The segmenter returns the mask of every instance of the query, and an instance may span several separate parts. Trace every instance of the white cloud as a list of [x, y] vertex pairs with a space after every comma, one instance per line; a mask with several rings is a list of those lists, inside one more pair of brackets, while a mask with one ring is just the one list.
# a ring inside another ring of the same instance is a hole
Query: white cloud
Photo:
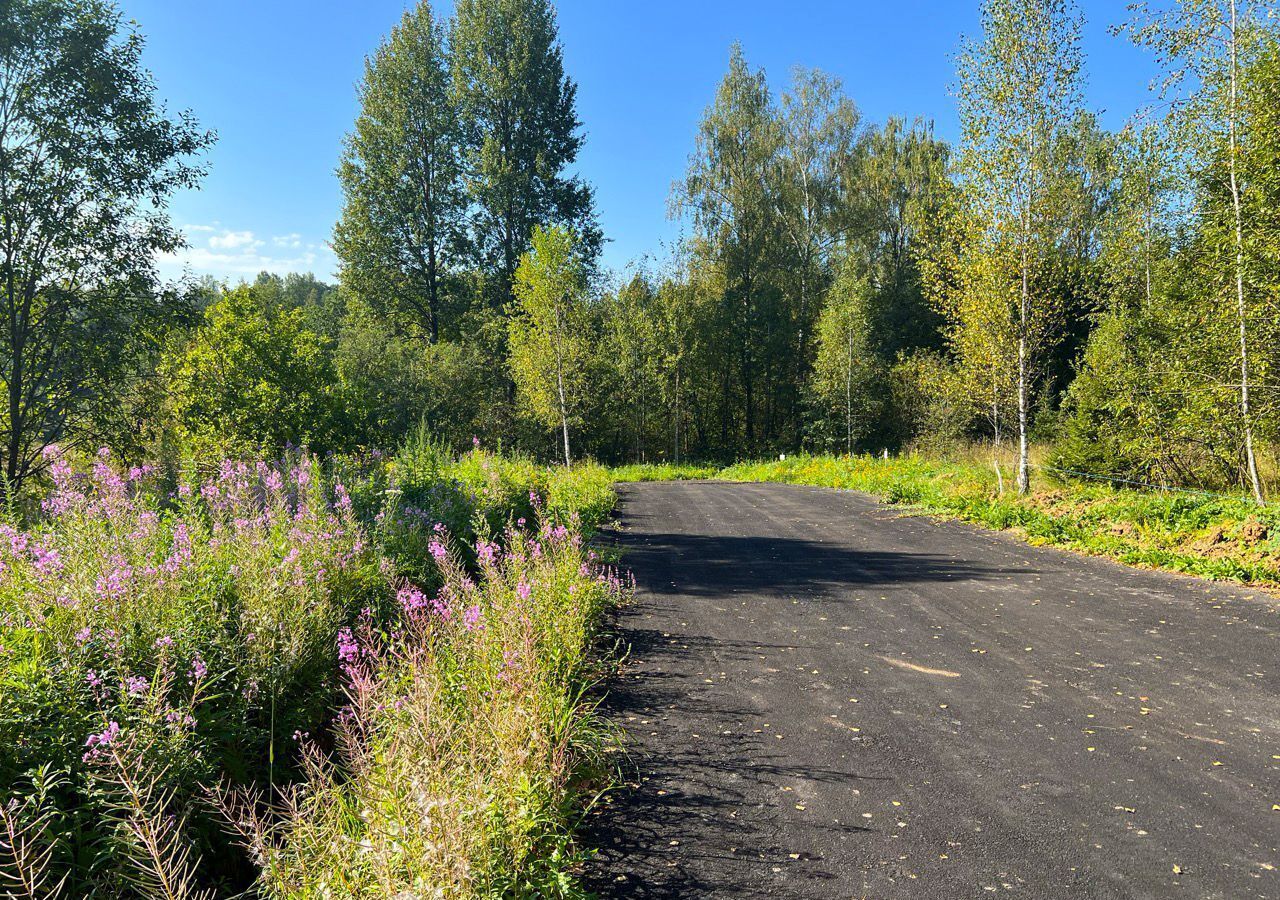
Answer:
[[211, 248], [230, 250], [249, 247], [255, 248], [261, 246], [262, 242], [256, 239], [253, 231], [235, 231], [223, 230], [222, 233], [209, 238], [208, 243]]
[[264, 271], [280, 274], [310, 272], [322, 279], [331, 279], [337, 271], [337, 260], [329, 247], [322, 242], [306, 240], [301, 233], [294, 232], [272, 237], [270, 241], [271, 248], [251, 230], [232, 230], [215, 225], [183, 225], [191, 246], [157, 256], [157, 264], [163, 277], [176, 280], [185, 276], [212, 276], [218, 279], [234, 281], [255, 276]]

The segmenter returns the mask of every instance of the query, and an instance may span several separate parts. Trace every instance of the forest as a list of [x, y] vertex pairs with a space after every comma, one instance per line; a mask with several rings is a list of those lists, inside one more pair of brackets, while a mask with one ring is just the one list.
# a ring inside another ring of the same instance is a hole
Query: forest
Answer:
[[336, 277], [265, 272], [249, 282], [161, 278], [155, 259], [184, 245], [167, 204], [202, 181], [217, 134], [192, 111], [170, 112], [144, 62], [144, 35], [108, 0], [8, 0], [0, 4], [0, 493], [0, 889], [15, 897], [178, 897], [578, 896], [573, 821], [607, 768], [607, 740], [583, 694], [605, 666], [591, 652], [601, 618], [630, 588], [588, 542], [612, 506], [610, 465], [720, 466], [806, 454], [979, 459], [1000, 493], [1027, 494], [1036, 477], [1229, 494], [1242, 504], [1266, 505], [1280, 478], [1280, 25], [1274, 4], [1252, 0], [1138, 2], [1107, 25], [1157, 58], [1166, 76], [1116, 132], [1090, 107], [1081, 10], [1072, 0], [980, 0], [981, 31], [957, 39], [953, 85], [960, 138], [945, 142], [927, 118], [864, 119], [852, 85], [799, 65], [780, 83], [733, 44], [668, 201], [686, 237], [668, 254], [609, 271], [592, 186], [573, 173], [591, 125], [580, 120], [552, 0], [458, 0], [447, 19], [427, 0], [413, 3], [366, 58], [357, 117], [334, 157], [344, 205], [332, 232]]
[[[126, 230], [147, 194], [177, 191], [201, 177], [199, 154], [215, 138], [192, 119], [163, 120], [139, 65], [139, 34], [108, 45], [136, 121], [64, 165], [121, 180], [118, 202], [78, 225], [86, 247], [52, 239], [83, 211], [84, 194], [20, 175], [35, 162], [7, 153], [8, 187], [5, 474], [14, 487], [43, 470], [42, 447], [112, 445], [131, 460], [304, 446], [323, 452], [393, 445], [421, 423], [456, 449], [478, 438], [549, 459], [722, 462], [801, 450], [852, 452], [983, 444], [1024, 484], [1029, 450], [1058, 469], [1166, 486], [1244, 489], [1262, 500], [1275, 468], [1278, 133], [1280, 62], [1274, 17], [1266, 4], [1177, 4], [1163, 13], [1139, 7], [1113, 31], [1156, 54], [1168, 76], [1119, 133], [1106, 130], [1088, 104], [1081, 14], [1070, 2], [985, 3], [982, 33], [958, 44], [953, 90], [962, 122], [958, 145], [939, 140], [928, 120], [866, 122], [838, 78], [797, 67], [777, 92], [737, 45], [692, 142], [687, 171], [673, 174], [670, 213], [686, 224], [687, 237], [668, 258], [641, 260], [626, 273], [603, 272], [591, 186], [568, 174], [586, 137], [548, 3], [463, 1], [447, 22], [424, 3], [409, 11], [368, 58], [355, 121], [337, 163], [345, 202], [332, 239], [341, 264], [337, 282], [264, 274], [252, 283], [158, 285], [148, 255], [181, 239], [162, 219]], [[42, 128], [70, 114], [84, 127], [105, 110], [67, 107], [60, 92], [33, 102], [23, 114]], [[24, 51], [37, 55], [54, 35], [33, 30]]]

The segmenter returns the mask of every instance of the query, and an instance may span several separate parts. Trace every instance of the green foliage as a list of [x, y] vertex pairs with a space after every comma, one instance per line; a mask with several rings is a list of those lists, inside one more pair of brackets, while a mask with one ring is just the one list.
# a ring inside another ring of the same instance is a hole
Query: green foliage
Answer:
[[333, 368], [346, 411], [343, 418], [352, 441], [366, 447], [395, 447], [421, 423], [452, 448], [464, 447], [473, 436], [486, 430], [478, 414], [489, 396], [483, 354], [473, 345], [454, 342], [431, 344], [421, 337], [397, 333], [382, 318], [358, 306], [349, 312], [333, 351]]
[[1078, 118], [1082, 59], [1080, 45], [1083, 20], [1073, 0], [986, 0], [981, 7], [983, 35], [965, 43], [958, 60], [958, 98], [962, 133], [961, 158], [966, 214], [972, 217], [959, 270], [964, 273], [961, 302], [950, 305], [952, 327], [965, 335], [957, 344], [967, 350], [971, 368], [990, 370], [977, 382], [988, 388], [998, 432], [1002, 380], [1012, 381], [1019, 443], [1018, 490], [1025, 493], [1029, 486], [1028, 451], [1031, 397], [1043, 351], [1056, 340], [1062, 306], [1061, 293], [1046, 289], [1045, 273], [1053, 270], [1076, 182], [1059, 154]]
[[466, 217], [467, 198], [463, 188], [460, 160], [461, 123], [450, 90], [445, 31], [426, 0], [420, 0], [367, 62], [360, 94], [361, 112], [346, 142], [338, 172], [346, 200], [335, 233], [334, 248], [342, 264], [343, 285], [378, 313], [407, 321], [437, 343], [443, 324], [450, 335], [457, 336], [457, 272], [467, 260]]
[[306, 327], [306, 316], [300, 308], [270, 304], [259, 287], [244, 285], [228, 291], [205, 312], [203, 324], [191, 334], [191, 338], [162, 364], [163, 371], [170, 383], [175, 418], [199, 454], [241, 452], [259, 447], [273, 453], [292, 445], [324, 450], [338, 446], [343, 438], [342, 404], [329, 341]]
[[[595, 624], [605, 609], [623, 597], [619, 582], [592, 574], [587, 555], [574, 534], [545, 526], [534, 535], [511, 532], [501, 553], [485, 545], [475, 580], [456, 557], [442, 555], [438, 563], [447, 594], [467, 605], [448, 618], [410, 611], [399, 633], [364, 632], [354, 639], [359, 658], [352, 676], [352, 708], [340, 726], [342, 756], [338, 762], [317, 758], [310, 763], [306, 789], [279, 821], [256, 819], [250, 840], [265, 869], [261, 887], [268, 896], [297, 898], [397, 896], [411, 892], [465, 898], [526, 896], [583, 897], [571, 874], [584, 857], [574, 844], [569, 826], [589, 802], [584, 776], [606, 772], [601, 751], [605, 734], [581, 694], [596, 672], [591, 656]], [[236, 808], [254, 810], [248, 801]]]
[[0, 413], [0, 459], [7, 485], [13, 489], [44, 466], [42, 451], [49, 443], [86, 441], [103, 419], [111, 419], [129, 380], [142, 368], [169, 323], [184, 311], [178, 298], [158, 287], [154, 256], [176, 249], [183, 240], [164, 214], [171, 194], [196, 183], [203, 172], [187, 161], [213, 143], [187, 113], [171, 119], [155, 97], [155, 85], [141, 63], [142, 37], [121, 18], [113, 3], [92, 0], [9, 0], [0, 6], [0, 87], [0, 231], [5, 237], [0, 243], [0, 388], [6, 400]]
[[[474, 879], [482, 893], [521, 883], [570, 891], [579, 778], [596, 761], [603, 736], [580, 697], [594, 666], [587, 653], [602, 606], [622, 598], [622, 584], [595, 570], [583, 543], [614, 505], [610, 477], [598, 466], [557, 470], [476, 450], [460, 459], [421, 432], [395, 456], [335, 457], [325, 470], [305, 455], [276, 464], [223, 462], [207, 479], [188, 473], [174, 482], [145, 467], [122, 473], [103, 454], [83, 476], [54, 457], [54, 486], [41, 521], [27, 532], [3, 525], [0, 582], [0, 749], [1, 807], [32, 835], [49, 886], [66, 877], [65, 896], [157, 897], [162, 882], [229, 895], [244, 887], [248, 861], [206, 807], [205, 791], [220, 787], [228, 825], [245, 829], [263, 808], [236, 800], [305, 782], [310, 796], [366, 798], [386, 785], [372, 759], [432, 778], [465, 828], [445, 827], [450, 846], [420, 857], [423, 885], [452, 889]], [[328, 817], [346, 807], [307, 804], [288, 822], [261, 823], [276, 836], [255, 858], [267, 866], [257, 887], [268, 896], [298, 896], [278, 881], [285, 862], [318, 853], [306, 829], [329, 828], [324, 852], [350, 852], [365, 858], [351, 819]], [[427, 715], [461, 740], [439, 743], [445, 732], [399, 719], [372, 721], [364, 690], [406, 697], [395, 711]], [[383, 883], [362, 866], [345, 869], [354, 896], [374, 896]], [[328, 761], [322, 751], [336, 737], [356, 755]], [[412, 804], [424, 782], [406, 777], [398, 802]], [[330, 870], [305, 865], [299, 876], [316, 885]], [[405, 839], [431, 842], [437, 833], [416, 828]], [[389, 816], [423, 809], [378, 805]], [[462, 565], [477, 563], [480, 587]], [[458, 864], [470, 874], [452, 882]]]
[[900, 356], [889, 370], [889, 385], [893, 414], [887, 443], [898, 447], [926, 440], [931, 447], [942, 449], [962, 444], [974, 432], [975, 408], [974, 399], [954, 362], [941, 352], [923, 350]]
[[36, 788], [43, 771], [65, 780], [48, 802], [58, 811], [46, 830], [54, 883], [67, 875], [66, 896], [130, 896], [127, 885], [150, 877], [143, 869], [178, 862], [149, 858], [148, 842], [202, 848], [211, 872], [226, 872], [235, 855], [206, 816], [180, 823], [199, 800], [199, 787], [224, 777], [236, 780], [282, 777], [292, 764], [282, 757], [273, 774], [274, 750], [289, 747], [288, 735], [320, 726], [336, 699], [332, 650], [340, 626], [389, 592], [374, 555], [309, 458], [281, 466], [225, 464], [213, 478], [181, 478], [176, 505], [167, 500], [172, 485], [144, 468], [122, 473], [109, 464], [104, 453], [85, 478], [77, 476], [62, 458], [53, 458], [54, 488], [46, 504], [46, 519], [25, 533], [4, 525], [4, 571], [0, 583], [0, 685], [0, 779], [7, 786]]
[[613, 480], [618, 483], [655, 482], [704, 479], [713, 477], [721, 468], [717, 466], [697, 464], [670, 464], [636, 463], [609, 468], [608, 471]]
[[751, 71], [739, 45], [732, 46], [728, 70], [700, 126], [696, 146], [684, 181], [675, 187], [675, 202], [691, 215], [699, 236], [693, 247], [698, 266], [715, 271], [717, 297], [711, 327], [723, 346], [717, 360], [724, 380], [714, 396], [723, 437], [734, 427], [734, 444], [754, 450], [761, 439], [774, 440], [779, 422], [762, 422], [762, 410], [773, 405], [772, 397], [783, 405], [796, 399], [784, 397], [788, 384], [769, 362], [783, 359], [788, 349], [795, 346], [791, 325], [775, 328], [789, 317], [775, 278], [779, 249], [778, 184], [773, 175], [779, 163], [782, 139], [763, 71]]
[[531, 250], [522, 258], [514, 279], [515, 308], [509, 324], [510, 369], [522, 402], [532, 416], [547, 427], [561, 429], [565, 465], [571, 465], [570, 428], [580, 423], [580, 409], [585, 393], [585, 371], [589, 350], [585, 311], [586, 279], [585, 264], [577, 238], [564, 228], [534, 228]]
[[574, 163], [583, 143], [575, 108], [576, 84], [564, 73], [563, 50], [559, 42], [554, 9], [548, 0], [459, 0], [449, 47], [468, 175], [466, 187], [476, 207], [474, 236], [485, 274], [493, 281], [486, 287], [492, 305], [499, 309], [509, 302], [518, 262], [528, 249], [535, 226], [555, 224], [578, 234], [586, 260], [594, 259], [602, 238], [595, 221], [591, 188], [564, 171]]
[[855, 261], [847, 259], [827, 296], [824, 308], [817, 324], [817, 353], [809, 387], [811, 415], [810, 436], [817, 446], [842, 448], [849, 453], [871, 435], [883, 408], [885, 367], [872, 348], [870, 304], [873, 292], [867, 277], [859, 275]]

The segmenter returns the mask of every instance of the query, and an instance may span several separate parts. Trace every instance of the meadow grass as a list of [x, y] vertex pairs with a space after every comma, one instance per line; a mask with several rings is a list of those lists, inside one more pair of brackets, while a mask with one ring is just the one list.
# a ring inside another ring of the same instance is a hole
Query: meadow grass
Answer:
[[[1248, 583], [1280, 585], [1280, 510], [1259, 507], [1245, 497], [1121, 488], [1102, 483], [1070, 481], [1039, 469], [1030, 493], [1021, 497], [1011, 490], [1012, 478], [1006, 470], [1004, 494], [1000, 493], [994, 468], [974, 456], [957, 460], [921, 455], [908, 455], [886, 459], [870, 456], [837, 457], [801, 455], [781, 460], [743, 462], [715, 470], [710, 476], [720, 480], [793, 483], [856, 490], [929, 514], [960, 519], [995, 529], [1014, 531], [1033, 543], [1056, 545], [1137, 565]], [[626, 480], [630, 466], [618, 471], [618, 480]], [[649, 480], [662, 480], [662, 473], [646, 473]], [[683, 477], [683, 469], [672, 469], [669, 477]]]
[[613, 467], [609, 470], [614, 481], [619, 483], [688, 480], [696, 480], [712, 478], [720, 471], [720, 467], [708, 464], [685, 464], [637, 463]]

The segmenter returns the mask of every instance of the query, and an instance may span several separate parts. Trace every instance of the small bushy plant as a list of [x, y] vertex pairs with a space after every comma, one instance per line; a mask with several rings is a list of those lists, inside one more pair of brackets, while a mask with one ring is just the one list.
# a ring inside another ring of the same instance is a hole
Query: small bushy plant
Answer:
[[[143, 876], [135, 861], [147, 855], [137, 821], [171, 822], [194, 801], [197, 787], [217, 776], [271, 780], [280, 738], [320, 725], [334, 699], [332, 648], [340, 628], [361, 608], [378, 604], [389, 588], [340, 484], [328, 487], [309, 456], [274, 465], [225, 463], [209, 478], [183, 477], [170, 495], [148, 467], [118, 470], [103, 450], [87, 471], [78, 472], [54, 450], [50, 456], [53, 490], [43, 505], [44, 519], [29, 531], [0, 526], [0, 782], [28, 793], [54, 776], [61, 786], [48, 798], [53, 818], [45, 832], [54, 849], [50, 864], [67, 872], [69, 894], [117, 893]], [[204, 827], [189, 837], [198, 844], [216, 845], [217, 833]], [[170, 823], [168, 840], [180, 840], [179, 825]]]

